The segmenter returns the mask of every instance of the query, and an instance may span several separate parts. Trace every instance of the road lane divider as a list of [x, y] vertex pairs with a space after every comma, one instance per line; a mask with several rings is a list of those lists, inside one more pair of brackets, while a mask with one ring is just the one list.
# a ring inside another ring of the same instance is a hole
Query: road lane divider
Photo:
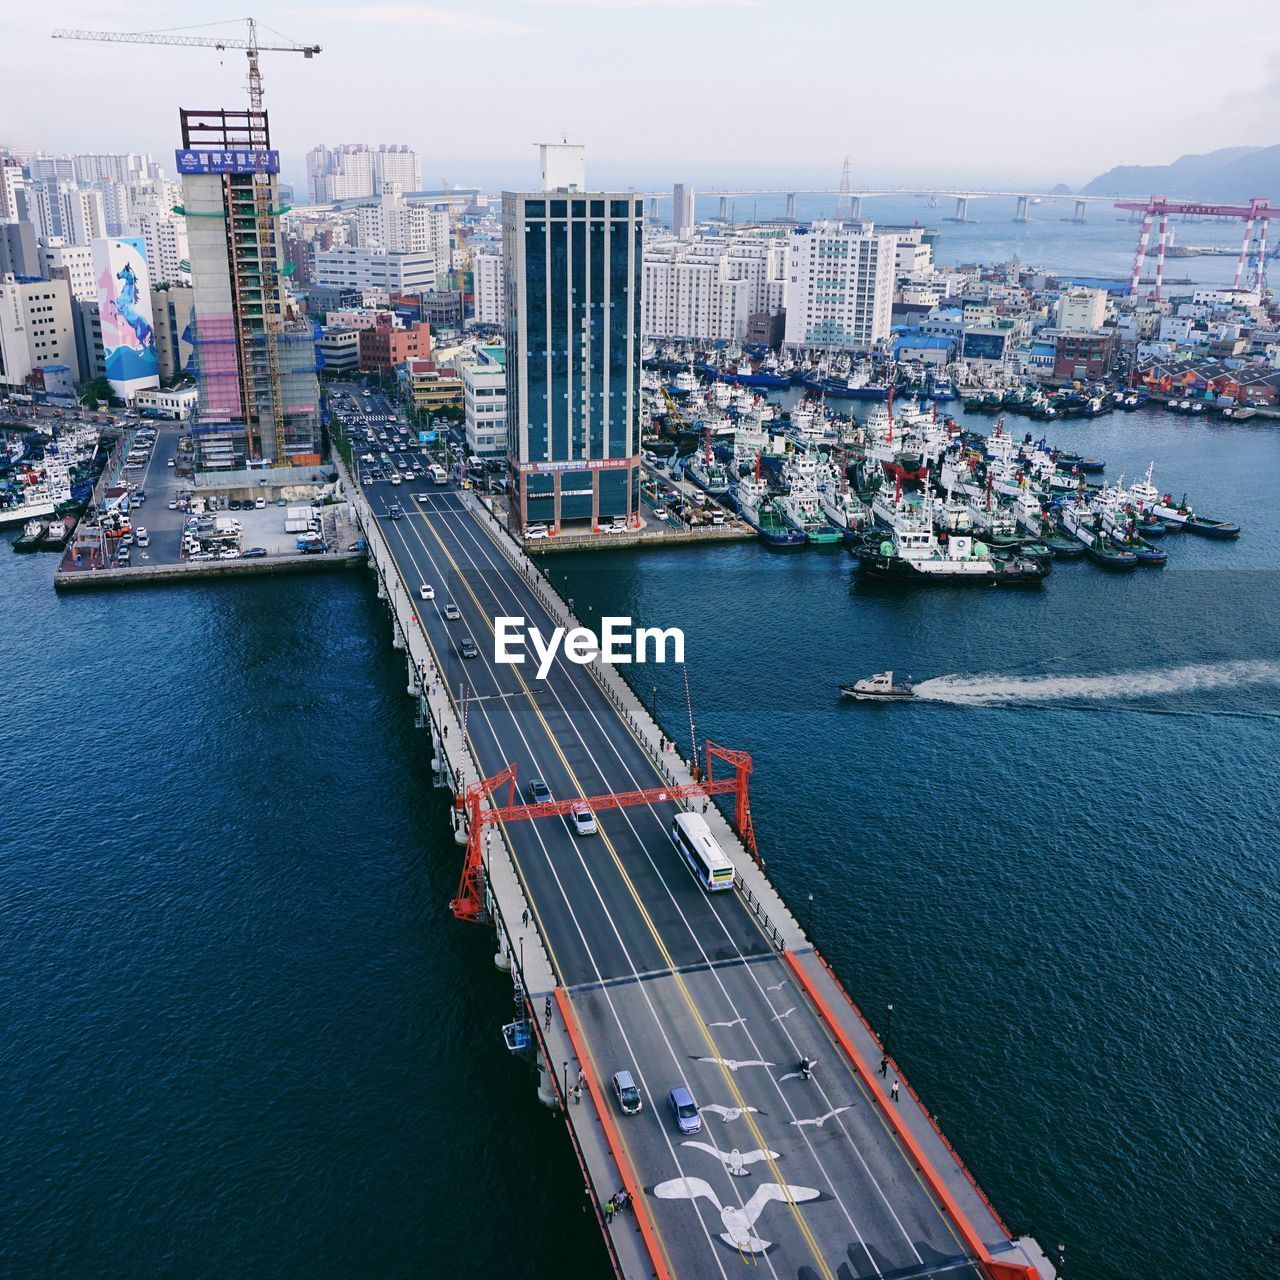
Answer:
[[661, 1239], [650, 1217], [649, 1207], [620, 1137], [606, 1094], [601, 1088], [598, 1070], [577, 1024], [569, 998], [562, 987], [557, 987], [554, 993], [561, 1016], [579, 1062], [583, 1066], [588, 1088], [602, 1124], [606, 1140], [620, 1173], [657, 1280], [672, 1280], [672, 1271]]
[[853, 1063], [866, 1088], [877, 1101], [895, 1133], [916, 1164], [933, 1194], [943, 1206], [960, 1233], [964, 1242], [991, 1280], [1039, 1280], [1036, 1268], [1025, 1264], [1004, 1262], [993, 1257], [986, 1243], [982, 1239], [907, 1125], [900, 1106], [892, 1102], [869, 1064], [865, 1062], [848, 1034], [835, 1016], [828, 1002], [793, 952], [789, 950], [783, 953], [783, 959], [845, 1053]]

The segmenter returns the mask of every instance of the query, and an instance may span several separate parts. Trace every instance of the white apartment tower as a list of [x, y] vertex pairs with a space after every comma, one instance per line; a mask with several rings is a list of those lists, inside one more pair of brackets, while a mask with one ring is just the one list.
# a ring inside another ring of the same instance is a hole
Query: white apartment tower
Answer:
[[863, 349], [889, 336], [895, 275], [897, 240], [892, 233], [878, 233], [871, 223], [845, 223], [825, 221], [794, 231], [788, 241], [785, 281], [785, 343], [789, 346], [840, 349]]
[[679, 239], [687, 239], [692, 233], [696, 222], [695, 207], [695, 193], [692, 187], [683, 183], [676, 183], [673, 190], [672, 233]]
[[450, 262], [450, 228], [448, 215], [445, 211], [407, 203], [398, 184], [387, 182], [377, 204], [358, 208], [355, 215], [356, 244], [361, 247], [382, 249], [398, 253], [431, 254], [440, 271], [447, 270]]
[[188, 283], [190, 279], [189, 247], [186, 218], [153, 206], [143, 210], [135, 223], [144, 242], [147, 261], [151, 276], [151, 285]]
[[97, 302], [98, 290], [91, 246], [68, 245], [59, 236], [41, 243], [40, 256], [47, 279], [64, 279], [68, 284], [72, 299], [76, 302]]
[[79, 371], [69, 289], [65, 280], [20, 281], [11, 275], [0, 277], [0, 386], [20, 390], [35, 369], [52, 365], [68, 365], [78, 381]]
[[783, 302], [784, 246], [776, 240], [710, 237], [691, 241], [669, 240], [646, 243], [642, 284], [642, 333], [647, 337], [729, 341], [745, 337], [751, 315], [779, 310]]
[[498, 254], [477, 254], [473, 257], [475, 322], [480, 325], [501, 325], [505, 322], [504, 277], [502, 257]]
[[323, 144], [313, 147], [307, 156], [308, 182], [311, 202], [316, 204], [378, 195], [387, 183], [394, 184], [402, 190], [418, 190], [421, 184], [420, 169], [417, 154], [409, 146], [381, 144], [377, 149], [363, 144], [341, 144], [331, 148]]

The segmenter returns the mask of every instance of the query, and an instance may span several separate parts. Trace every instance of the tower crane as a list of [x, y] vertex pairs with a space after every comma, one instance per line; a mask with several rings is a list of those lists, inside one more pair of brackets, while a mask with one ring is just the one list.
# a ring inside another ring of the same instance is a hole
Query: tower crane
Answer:
[[[53, 38], [116, 43], [245, 50], [248, 62], [247, 86], [249, 99], [248, 128], [249, 146], [257, 158], [253, 180], [256, 235], [260, 272], [277, 259], [272, 224], [271, 186], [266, 153], [268, 140], [260, 60], [263, 52], [296, 52], [310, 59], [321, 52], [321, 45], [289, 43], [264, 45], [258, 39], [258, 25], [254, 17], [243, 18], [248, 38], [194, 35], [182, 30], [142, 32], [120, 32], [59, 28], [52, 33]], [[263, 305], [263, 328], [269, 375], [269, 393], [278, 453], [284, 437], [284, 409], [280, 379], [279, 336], [284, 311]], [[257, 430], [259, 409], [256, 372], [246, 350], [242, 359], [243, 401], [250, 456], [261, 456], [261, 435]]]

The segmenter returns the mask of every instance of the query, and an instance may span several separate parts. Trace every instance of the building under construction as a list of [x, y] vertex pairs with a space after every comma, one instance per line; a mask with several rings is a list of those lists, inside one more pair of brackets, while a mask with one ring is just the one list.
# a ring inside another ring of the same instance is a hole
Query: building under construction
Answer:
[[196, 425], [197, 463], [200, 468], [230, 470], [252, 465], [311, 466], [320, 462], [319, 394], [314, 343], [310, 324], [288, 316], [284, 303], [284, 279], [288, 272], [281, 242], [278, 153], [271, 150], [266, 110], [181, 110], [182, 150], [177, 153], [177, 167], [182, 176], [194, 299], [193, 355], [200, 392]]

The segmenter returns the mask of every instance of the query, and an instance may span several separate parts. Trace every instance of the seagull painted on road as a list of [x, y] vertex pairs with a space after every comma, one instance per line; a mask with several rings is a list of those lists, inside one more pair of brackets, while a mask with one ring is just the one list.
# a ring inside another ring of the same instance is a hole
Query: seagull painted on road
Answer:
[[745, 1025], [746, 1017], [739, 1017], [730, 1021], [723, 1021], [711, 1022], [707, 1024], [708, 1028], [730, 1028], [741, 1025]]
[[850, 1109], [853, 1104], [848, 1104], [833, 1109], [817, 1118], [793, 1120], [789, 1122], [792, 1126], [801, 1127], [812, 1125], [822, 1129], [826, 1121]]
[[796, 1011], [794, 1006], [783, 1012], [774, 1015], [772, 1020], [783, 1020], [789, 1017], [789, 1016]]
[[757, 1149], [744, 1153], [735, 1148], [727, 1154], [708, 1144], [696, 1141], [686, 1141], [680, 1145], [704, 1151], [718, 1159], [731, 1176], [740, 1177], [750, 1176], [749, 1165], [768, 1159], [779, 1159], [779, 1153], [769, 1150]]
[[699, 1109], [701, 1113], [711, 1112], [720, 1116], [723, 1122], [727, 1123], [741, 1117], [745, 1112], [752, 1113], [757, 1113], [758, 1109], [752, 1106], [736, 1107], [727, 1107], [716, 1104], [700, 1104]]
[[695, 1057], [695, 1061], [720, 1065], [735, 1073], [740, 1069], [748, 1067], [771, 1067], [778, 1064], [758, 1059], [750, 1060], [736, 1060], [713, 1056]]
[[743, 1253], [757, 1254], [767, 1252], [774, 1243], [757, 1235], [753, 1230], [755, 1223], [770, 1202], [795, 1204], [820, 1198], [821, 1194], [816, 1188], [774, 1183], [762, 1183], [744, 1207], [722, 1205], [716, 1193], [704, 1179], [693, 1177], [682, 1177], [655, 1185], [654, 1192], [655, 1197], [669, 1200], [706, 1198], [718, 1209], [725, 1230], [718, 1237], [732, 1248]]
[[[777, 1079], [779, 1084], [787, 1080], [794, 1078], [804, 1078], [804, 1073], [798, 1070], [786, 1073]], [[812, 1059], [809, 1063], [810, 1073], [816, 1066], [819, 1059]]]

